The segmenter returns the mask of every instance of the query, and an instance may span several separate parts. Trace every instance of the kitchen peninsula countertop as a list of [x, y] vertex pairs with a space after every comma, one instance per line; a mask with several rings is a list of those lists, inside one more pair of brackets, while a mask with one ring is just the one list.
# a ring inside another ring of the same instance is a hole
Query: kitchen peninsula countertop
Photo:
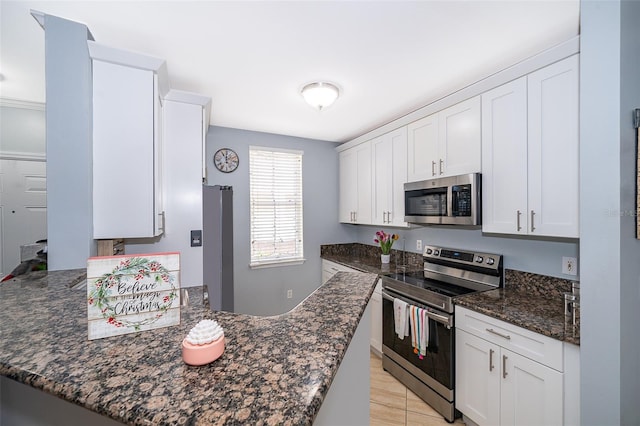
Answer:
[[[202, 305], [202, 289], [190, 288], [190, 305], [181, 307], [181, 325], [132, 334], [89, 341], [87, 337], [86, 289], [72, 289], [68, 285], [85, 280], [86, 270], [43, 272], [31, 279], [7, 281], [0, 286], [0, 374], [126, 424], [136, 425], [193, 424], [312, 424], [347, 349], [374, 288], [376, 276], [371, 274], [342, 272], [320, 287], [292, 311], [278, 316], [260, 317], [228, 312], [212, 312]], [[223, 355], [211, 364], [195, 367], [184, 364], [181, 355], [181, 341], [198, 321], [206, 318], [215, 319], [224, 328], [226, 345]]]

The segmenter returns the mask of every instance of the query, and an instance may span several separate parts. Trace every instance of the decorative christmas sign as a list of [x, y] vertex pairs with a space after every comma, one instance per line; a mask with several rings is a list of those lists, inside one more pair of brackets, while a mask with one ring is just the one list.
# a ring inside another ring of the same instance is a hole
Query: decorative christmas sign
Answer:
[[88, 259], [87, 272], [88, 336], [89, 340], [131, 333], [180, 324], [179, 277], [180, 253], [156, 253], [154, 254], [95, 257]]

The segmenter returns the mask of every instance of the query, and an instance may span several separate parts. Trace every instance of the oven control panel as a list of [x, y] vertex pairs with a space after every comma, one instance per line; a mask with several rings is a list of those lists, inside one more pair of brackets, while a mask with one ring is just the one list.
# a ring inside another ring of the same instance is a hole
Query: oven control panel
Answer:
[[424, 260], [428, 262], [431, 259], [440, 259], [468, 265], [473, 265], [493, 269], [498, 269], [502, 263], [502, 256], [497, 254], [483, 253], [446, 248], [434, 246], [425, 246], [423, 253]]

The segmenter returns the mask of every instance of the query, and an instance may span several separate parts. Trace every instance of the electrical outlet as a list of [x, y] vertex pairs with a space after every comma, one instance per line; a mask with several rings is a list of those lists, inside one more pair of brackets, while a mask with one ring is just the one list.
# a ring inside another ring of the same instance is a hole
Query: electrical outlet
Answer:
[[292, 289], [288, 289], [290, 290], [287, 290], [287, 299], [291, 299], [292, 297]]
[[422, 250], [422, 240], [417, 240], [416, 243], [416, 249], [420, 251]]
[[564, 274], [576, 276], [577, 274], [577, 259], [573, 257], [562, 257], [562, 273]]

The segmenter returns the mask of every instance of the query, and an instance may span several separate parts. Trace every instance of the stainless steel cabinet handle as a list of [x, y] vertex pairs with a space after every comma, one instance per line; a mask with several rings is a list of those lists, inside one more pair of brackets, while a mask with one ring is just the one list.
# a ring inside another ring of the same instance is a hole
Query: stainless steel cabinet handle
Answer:
[[531, 232], [533, 232], [535, 231], [534, 222], [534, 217], [535, 213], [534, 210], [531, 210]]
[[387, 223], [391, 223], [392, 219], [391, 221], [391, 212], [389, 211], [387, 211]]
[[486, 331], [490, 332], [491, 333], [499, 336], [508, 340], [509, 340], [512, 338], [508, 335], [506, 335], [498, 332], [492, 329], [487, 328]]
[[441, 158], [439, 161], [439, 172], [441, 176], [443, 173], [443, 161]]
[[435, 161], [432, 161], [432, 176], [435, 176], [436, 175], [435, 170], [435, 163], [436, 165]]
[[506, 370], [506, 364], [507, 356], [503, 355], [503, 367], [502, 365], [503, 373], [503, 379], [506, 379], [506, 377], [508, 374]]
[[521, 226], [521, 214], [522, 214], [520, 210], [517, 210], [517, 230], [518, 232], [521, 231], [522, 227]]
[[494, 369], [493, 360], [493, 355], [494, 351], [495, 350], [491, 349], [489, 351], [489, 371], [491, 371]]
[[354, 222], [357, 222], [357, 212], [354, 212]]
[[388, 223], [387, 221], [386, 214], [387, 216], [387, 212], [383, 212], [383, 223]]

